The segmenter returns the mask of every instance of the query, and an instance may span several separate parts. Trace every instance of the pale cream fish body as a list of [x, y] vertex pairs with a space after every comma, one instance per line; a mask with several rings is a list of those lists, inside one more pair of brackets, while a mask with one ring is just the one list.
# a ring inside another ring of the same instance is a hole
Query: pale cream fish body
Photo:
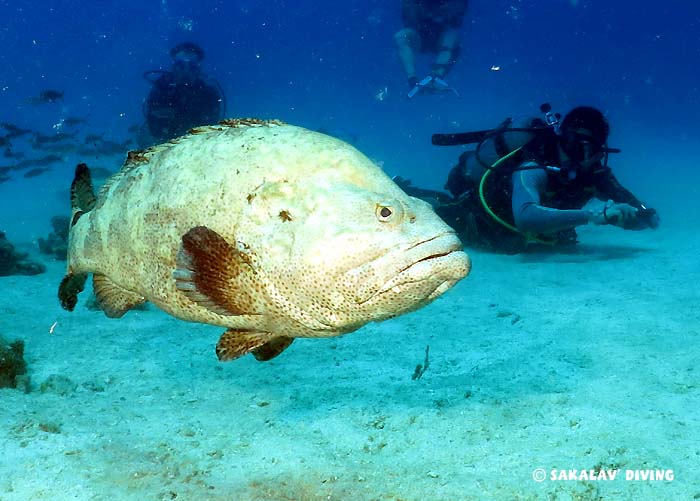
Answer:
[[[406, 195], [383, 171], [352, 146], [335, 138], [284, 123], [253, 121], [226, 121], [217, 126], [200, 128], [168, 144], [132, 154], [122, 170], [109, 180], [90, 208], [76, 207], [70, 236], [68, 272], [59, 297], [70, 310], [78, 293], [69, 282], [92, 272], [99, 301], [109, 316], [119, 316], [139, 302], [149, 301], [177, 318], [228, 327], [217, 348], [220, 359], [231, 359], [250, 351], [263, 361], [280, 353], [296, 337], [329, 337], [352, 331], [369, 322], [386, 319], [425, 305], [469, 273], [469, 261], [453, 231], [424, 202]], [[79, 189], [86, 175], [75, 175], [74, 192]]]

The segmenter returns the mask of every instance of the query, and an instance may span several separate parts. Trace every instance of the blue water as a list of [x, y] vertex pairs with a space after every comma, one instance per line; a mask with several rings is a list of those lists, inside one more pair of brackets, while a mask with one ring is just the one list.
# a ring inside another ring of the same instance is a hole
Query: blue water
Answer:
[[[639, 249], [653, 249], [664, 241], [679, 246], [664, 249], [663, 259], [645, 259], [644, 268], [659, 270], [656, 293], [670, 304], [654, 304], [659, 318], [693, 318], [670, 326], [663, 336], [675, 336], [681, 328], [689, 338], [687, 350], [696, 350], [698, 319], [684, 310], [698, 304], [687, 275], [697, 272], [697, 240], [692, 229], [700, 220], [697, 183], [698, 117], [700, 113], [700, 4], [691, 1], [657, 2], [567, 0], [472, 0], [462, 32], [462, 58], [446, 78], [462, 95], [421, 95], [410, 101], [405, 98], [406, 82], [395, 53], [393, 34], [401, 27], [399, 1], [209, 1], [4, 1], [0, 2], [0, 121], [48, 134], [67, 130], [60, 122], [67, 117], [88, 117], [79, 127], [81, 134], [95, 133], [118, 142], [134, 137], [127, 129], [143, 122], [141, 107], [150, 85], [142, 77], [143, 71], [169, 68], [168, 49], [182, 41], [194, 41], [205, 49], [204, 71], [218, 80], [227, 95], [227, 116], [273, 118], [314, 129], [322, 128], [352, 142], [390, 174], [411, 178], [416, 184], [440, 190], [462, 147], [432, 147], [429, 136], [435, 132], [455, 132], [492, 127], [508, 116], [535, 115], [541, 102], [549, 102], [561, 113], [583, 103], [604, 110], [611, 123], [610, 144], [624, 151], [612, 161], [619, 178], [645, 201], [658, 208], [667, 229], [660, 240], [632, 240]], [[68, 211], [67, 191], [76, 162], [117, 170], [124, 155], [85, 157], [69, 151], [42, 176], [25, 180], [18, 171], [0, 186], [0, 228], [22, 249], [36, 254], [35, 239], [48, 233], [50, 216]], [[345, 498], [431, 499], [431, 491], [401, 491], [413, 481], [409, 476], [388, 491], [343, 491]], [[36, 105], [29, 101], [45, 88], [65, 91], [63, 102]], [[511, 495], [530, 480], [527, 475], [508, 484], [504, 472], [497, 489], [483, 491]], [[686, 390], [697, 400], [697, 374], [692, 367], [671, 366], [669, 375], [688, 370]], [[635, 303], [632, 310], [605, 310], [603, 315], [637, 317], [646, 306]], [[485, 269], [526, 266], [537, 278], [537, 262], [501, 262]], [[685, 459], [674, 458], [679, 467], [696, 461], [700, 450], [693, 442]], [[466, 491], [477, 492], [478, 477], [460, 470]], [[472, 446], [488, 451], [490, 441], [507, 441], [495, 431]], [[670, 284], [665, 291], [663, 277], [682, 274], [684, 290]], [[645, 286], [644, 278], [635, 279], [633, 265], [628, 286], [620, 294]], [[6, 337], [20, 336], [7, 316], [4, 323]], [[659, 447], [674, 438], [660, 424]], [[11, 282], [0, 286], [33, 288], [31, 280]], [[431, 57], [419, 58], [419, 72], [428, 73]], [[558, 306], [564, 301], [555, 287], [546, 289]], [[42, 155], [25, 144], [17, 149], [30, 157]], [[373, 375], [370, 369], [352, 383], [361, 386]], [[599, 284], [591, 280], [586, 286], [594, 301]], [[696, 423], [695, 409], [676, 411]], [[0, 483], [0, 496], [22, 498], [22, 493], [9, 494]], [[626, 237], [615, 234], [606, 243], [616, 245]], [[49, 266], [56, 279], [60, 279], [60, 265]], [[634, 467], [643, 468], [644, 454], [639, 453]], [[666, 495], [662, 485], [653, 492], [662, 499]], [[569, 270], [568, 281], [585, 271]], [[523, 490], [534, 498], [547, 492]], [[374, 96], [383, 89], [388, 90], [383, 101]], [[622, 483], [616, 493], [624, 498], [626, 486]], [[51, 302], [53, 293], [37, 296]], [[353, 349], [362, 350], [362, 342], [353, 342]], [[2, 159], [0, 165], [12, 165], [12, 159]], [[526, 441], [519, 446], [523, 455], [528, 447]], [[35, 309], [55, 308], [41, 303]], [[505, 379], [495, 386], [508, 387]]]

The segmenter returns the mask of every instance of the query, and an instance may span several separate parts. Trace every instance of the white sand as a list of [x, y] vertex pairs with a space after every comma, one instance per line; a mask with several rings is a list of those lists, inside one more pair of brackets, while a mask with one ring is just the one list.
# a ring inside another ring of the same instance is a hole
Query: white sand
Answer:
[[[694, 232], [668, 223], [658, 232], [625, 232], [612, 228], [583, 228], [577, 254], [501, 256], [472, 252], [474, 272], [449, 293], [421, 311], [331, 340], [297, 340], [281, 357], [263, 364], [250, 357], [223, 364], [216, 360], [213, 347], [222, 329], [181, 322], [151, 308], [113, 321], [85, 308], [86, 292], [74, 313], [61, 311], [55, 296], [63, 265], [53, 262], [44, 276], [1, 278], [0, 331], [7, 339], [23, 338], [34, 391], [0, 390], [0, 500], [51, 499], [477, 499], [691, 499], [700, 495], [699, 434], [700, 385], [697, 370], [700, 317], [698, 288], [700, 244]], [[615, 481], [532, 481], [533, 469], [591, 469], [597, 467], [621, 469]], [[674, 481], [624, 481], [625, 469], [673, 469]], [[64, 394], [38, 389], [53, 373], [70, 379], [77, 387]], [[430, 346], [430, 366], [420, 380], [411, 380], [416, 365], [423, 362], [426, 344]]]

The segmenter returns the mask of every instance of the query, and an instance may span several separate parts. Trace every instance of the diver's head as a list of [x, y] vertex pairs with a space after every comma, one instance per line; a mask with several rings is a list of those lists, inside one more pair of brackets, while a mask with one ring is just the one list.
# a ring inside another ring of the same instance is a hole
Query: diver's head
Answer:
[[561, 141], [561, 147], [569, 158], [580, 167], [586, 169], [599, 162], [604, 156], [604, 149], [609, 133], [609, 126], [607, 121], [600, 111], [592, 107], [580, 106], [572, 110], [565, 116], [560, 125]]
[[185, 42], [173, 47], [170, 51], [170, 55], [173, 61], [172, 72], [176, 80], [182, 82], [193, 82], [200, 75], [201, 67], [201, 62], [204, 58], [204, 50], [196, 44], [189, 42]]

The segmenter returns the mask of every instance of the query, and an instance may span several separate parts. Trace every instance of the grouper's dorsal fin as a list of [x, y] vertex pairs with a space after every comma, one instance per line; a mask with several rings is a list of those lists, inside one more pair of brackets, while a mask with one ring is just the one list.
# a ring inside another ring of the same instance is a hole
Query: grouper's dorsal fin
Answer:
[[71, 226], [75, 224], [81, 215], [93, 209], [96, 203], [96, 199], [89, 169], [85, 163], [81, 163], [77, 165], [73, 181], [71, 185], [71, 206], [73, 214], [71, 221]]
[[252, 293], [264, 290], [254, 266], [252, 258], [244, 249], [239, 249], [229, 243], [218, 233], [204, 226], [197, 226], [182, 236], [182, 243], [178, 253], [176, 263], [177, 267], [173, 274], [177, 288], [191, 300], [201, 306], [221, 315], [231, 316], [260, 314], [256, 310], [256, 301]]
[[99, 305], [107, 317], [114, 318], [118, 318], [134, 307], [144, 303], [147, 300], [139, 294], [127, 290], [119, 286], [106, 276], [95, 273], [93, 276], [93, 288]]
[[257, 118], [254, 118], [232, 118], [221, 120], [218, 124], [227, 127], [239, 128], [240, 127], [254, 127], [273, 126], [282, 125], [286, 124], [283, 121], [275, 119], [266, 120]]

